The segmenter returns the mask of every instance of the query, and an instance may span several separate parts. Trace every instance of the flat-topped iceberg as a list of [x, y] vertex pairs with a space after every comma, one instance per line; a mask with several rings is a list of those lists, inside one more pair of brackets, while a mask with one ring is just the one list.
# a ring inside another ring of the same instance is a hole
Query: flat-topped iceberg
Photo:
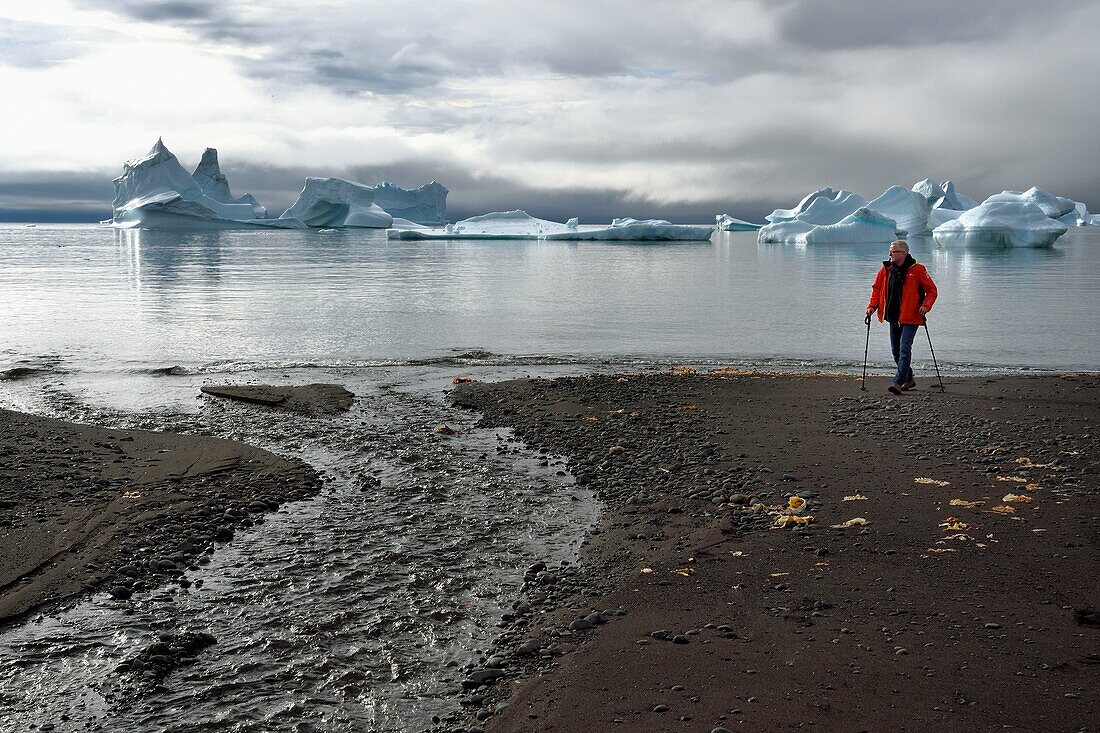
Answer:
[[716, 215], [716, 222], [717, 228], [721, 231], [757, 231], [763, 226], [735, 218], [727, 214]]
[[283, 213], [280, 219], [299, 219], [309, 227], [326, 228], [354, 227], [371, 228], [387, 228], [393, 224], [393, 217], [375, 203], [375, 192], [373, 188], [359, 183], [338, 178], [307, 177], [302, 191], [293, 205]]
[[861, 244], [870, 243], [889, 243], [904, 235], [899, 231], [894, 220], [866, 207], [862, 207], [835, 224], [815, 225], [805, 221], [795, 220], [770, 224], [762, 228], [758, 234], [758, 243], [826, 244], [851, 243]]
[[865, 206], [892, 220], [896, 225], [897, 229], [911, 235], [922, 235], [930, 231], [928, 219], [931, 211], [931, 205], [923, 194], [897, 186], [891, 186], [878, 197]]
[[496, 239], [597, 240], [676, 241], [709, 239], [714, 228], [710, 226], [675, 225], [663, 220], [614, 219], [610, 226], [592, 226], [580, 227], [576, 218], [564, 223], [535, 218], [521, 210], [496, 212], [469, 218], [442, 228], [418, 229], [392, 228], [386, 231], [389, 239], [414, 240], [443, 239], [474, 239], [481, 240]]
[[935, 241], [942, 246], [1029, 247], [1035, 248], [1052, 246], [1055, 240], [1067, 231], [1067, 227], [1049, 216], [1036, 204], [1018, 201], [987, 201], [979, 206], [962, 213], [958, 218], [936, 227], [933, 233]]
[[562, 232], [554, 232], [540, 235], [539, 239], [550, 240], [605, 241], [704, 241], [709, 240], [714, 230], [713, 226], [699, 225], [678, 225], [665, 220], [639, 220], [631, 218], [615, 218], [610, 226], [588, 227], [581, 228], [575, 227]]
[[1074, 202], [1068, 199], [1056, 196], [1038, 187], [1033, 187], [1024, 192], [1007, 190], [989, 197], [984, 203], [1028, 203], [1039, 207], [1045, 215], [1051, 218], [1059, 218], [1074, 210]]
[[402, 219], [426, 226], [443, 226], [446, 222], [446, 202], [449, 190], [441, 184], [434, 181], [414, 189], [405, 189], [387, 181], [372, 187], [375, 195], [374, 203], [396, 219]]
[[393, 228], [387, 230], [387, 237], [391, 239], [419, 240], [434, 239], [537, 239], [543, 234], [569, 231], [570, 227], [576, 228], [578, 220], [572, 219], [565, 224], [533, 217], [521, 210], [494, 212], [469, 218], [441, 228], [417, 228], [413, 229]]
[[[111, 226], [123, 228], [143, 228], [212, 229], [265, 227], [288, 228], [303, 228], [302, 222], [293, 219], [279, 220], [257, 218], [253, 203], [238, 200], [222, 201], [206, 193], [198, 181], [183, 168], [174, 154], [173, 155], [160, 138], [145, 157], [124, 163], [122, 175], [114, 180], [115, 191]], [[211, 175], [214, 186], [220, 193], [221, 189]], [[223, 190], [228, 194], [228, 183]]]

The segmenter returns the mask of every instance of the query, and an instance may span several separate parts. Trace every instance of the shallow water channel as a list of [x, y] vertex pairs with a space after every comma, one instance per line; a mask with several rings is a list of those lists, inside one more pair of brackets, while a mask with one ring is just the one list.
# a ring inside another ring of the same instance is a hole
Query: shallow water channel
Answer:
[[[122, 731], [415, 731], [456, 710], [461, 666], [482, 658], [499, 630], [495, 624], [521, 592], [522, 570], [533, 561], [570, 562], [600, 511], [591, 494], [556, 472], [563, 466], [520, 447], [503, 432], [473, 429], [478, 416], [449, 407], [444, 394], [455, 371], [434, 367], [359, 370], [97, 378], [75, 376], [3, 388], [0, 405], [117, 427], [164, 429], [231, 437], [312, 463], [325, 477], [325, 489], [316, 499], [287, 505], [219, 550], [189, 579], [200, 588], [165, 587], [123, 603], [100, 594], [62, 613], [40, 617], [0, 635], [0, 730]], [[203, 381], [343, 384], [359, 397], [350, 412], [336, 417], [306, 417], [196, 396]], [[120, 684], [115, 667], [168, 631], [209, 631], [218, 641], [150, 693], [135, 696]], [[442, 422], [462, 432], [452, 439], [432, 432]], [[492, 377], [510, 376], [498, 368]]]

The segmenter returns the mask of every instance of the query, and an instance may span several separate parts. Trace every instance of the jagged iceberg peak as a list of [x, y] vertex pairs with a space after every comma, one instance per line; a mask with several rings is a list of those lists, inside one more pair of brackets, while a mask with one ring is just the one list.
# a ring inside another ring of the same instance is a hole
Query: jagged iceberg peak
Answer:
[[317, 177], [307, 177], [302, 191], [293, 205], [282, 214], [281, 219], [298, 219], [311, 227], [348, 227], [387, 228], [393, 224], [393, 217], [375, 203], [375, 191], [373, 187], [339, 178]]
[[145, 157], [125, 162], [122, 175], [114, 179], [115, 189], [113, 204], [114, 209], [118, 210], [142, 205], [146, 199], [171, 194], [181, 195], [185, 193], [201, 196], [202, 192], [198, 185], [182, 166], [174, 154], [167, 147], [159, 137]]
[[936, 201], [933, 208], [960, 211], [964, 211], [976, 207], [979, 203], [969, 197], [957, 192], [954, 184], [952, 180], [948, 179], [939, 185], [944, 194], [941, 198]]
[[930, 204], [944, 197], [945, 193], [941, 186], [931, 179], [927, 178], [914, 184], [911, 190], [925, 196]]
[[209, 147], [204, 150], [199, 163], [192, 176], [209, 196], [218, 193], [222, 194], [227, 198], [231, 198], [227, 177], [221, 172], [216, 148]]
[[245, 203], [220, 201], [206, 194], [195, 179], [184, 168], [160, 137], [145, 157], [124, 163], [122, 175], [115, 179], [112, 225], [120, 227], [167, 228], [235, 228], [257, 226], [302, 227], [301, 222], [287, 220], [276, 224], [258, 220], [254, 198]]
[[227, 177], [220, 169], [217, 148], [208, 147], [204, 150], [199, 163], [192, 175], [193, 178], [207, 196], [223, 203], [234, 204], [246, 204], [252, 207], [255, 218], [267, 218], [267, 210], [250, 194], [246, 194], [238, 198], [232, 195]]

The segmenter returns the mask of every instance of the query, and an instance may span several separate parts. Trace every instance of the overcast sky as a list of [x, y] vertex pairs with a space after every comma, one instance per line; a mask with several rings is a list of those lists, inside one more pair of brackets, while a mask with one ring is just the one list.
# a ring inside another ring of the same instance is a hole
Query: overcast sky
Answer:
[[845, 187], [872, 198], [889, 185], [952, 177], [961, 191], [978, 199], [1001, 190], [1039, 187], [1100, 207], [1100, 2], [997, 0], [742, 0], [382, 1], [38, 0], [0, 9], [0, 87], [7, 111], [0, 118], [0, 218], [95, 219], [110, 215], [111, 183], [123, 161], [143, 156], [159, 135], [190, 171], [206, 146], [216, 147], [235, 194], [252, 193], [277, 214], [292, 202], [308, 174], [414, 186], [435, 178], [449, 187], [451, 218], [518, 207], [538, 216], [596, 222], [623, 215], [709, 222], [720, 211], [752, 220], [821, 186]]

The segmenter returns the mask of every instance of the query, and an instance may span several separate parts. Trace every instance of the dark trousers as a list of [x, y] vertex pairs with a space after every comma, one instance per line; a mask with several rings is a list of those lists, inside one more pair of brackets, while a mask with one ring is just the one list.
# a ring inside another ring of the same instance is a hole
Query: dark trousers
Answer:
[[912, 345], [919, 326], [908, 324], [901, 324], [892, 322], [889, 324], [890, 330], [890, 339], [893, 358], [897, 366], [897, 372], [892, 382], [896, 385], [901, 385], [914, 379], [911, 363], [912, 359]]

